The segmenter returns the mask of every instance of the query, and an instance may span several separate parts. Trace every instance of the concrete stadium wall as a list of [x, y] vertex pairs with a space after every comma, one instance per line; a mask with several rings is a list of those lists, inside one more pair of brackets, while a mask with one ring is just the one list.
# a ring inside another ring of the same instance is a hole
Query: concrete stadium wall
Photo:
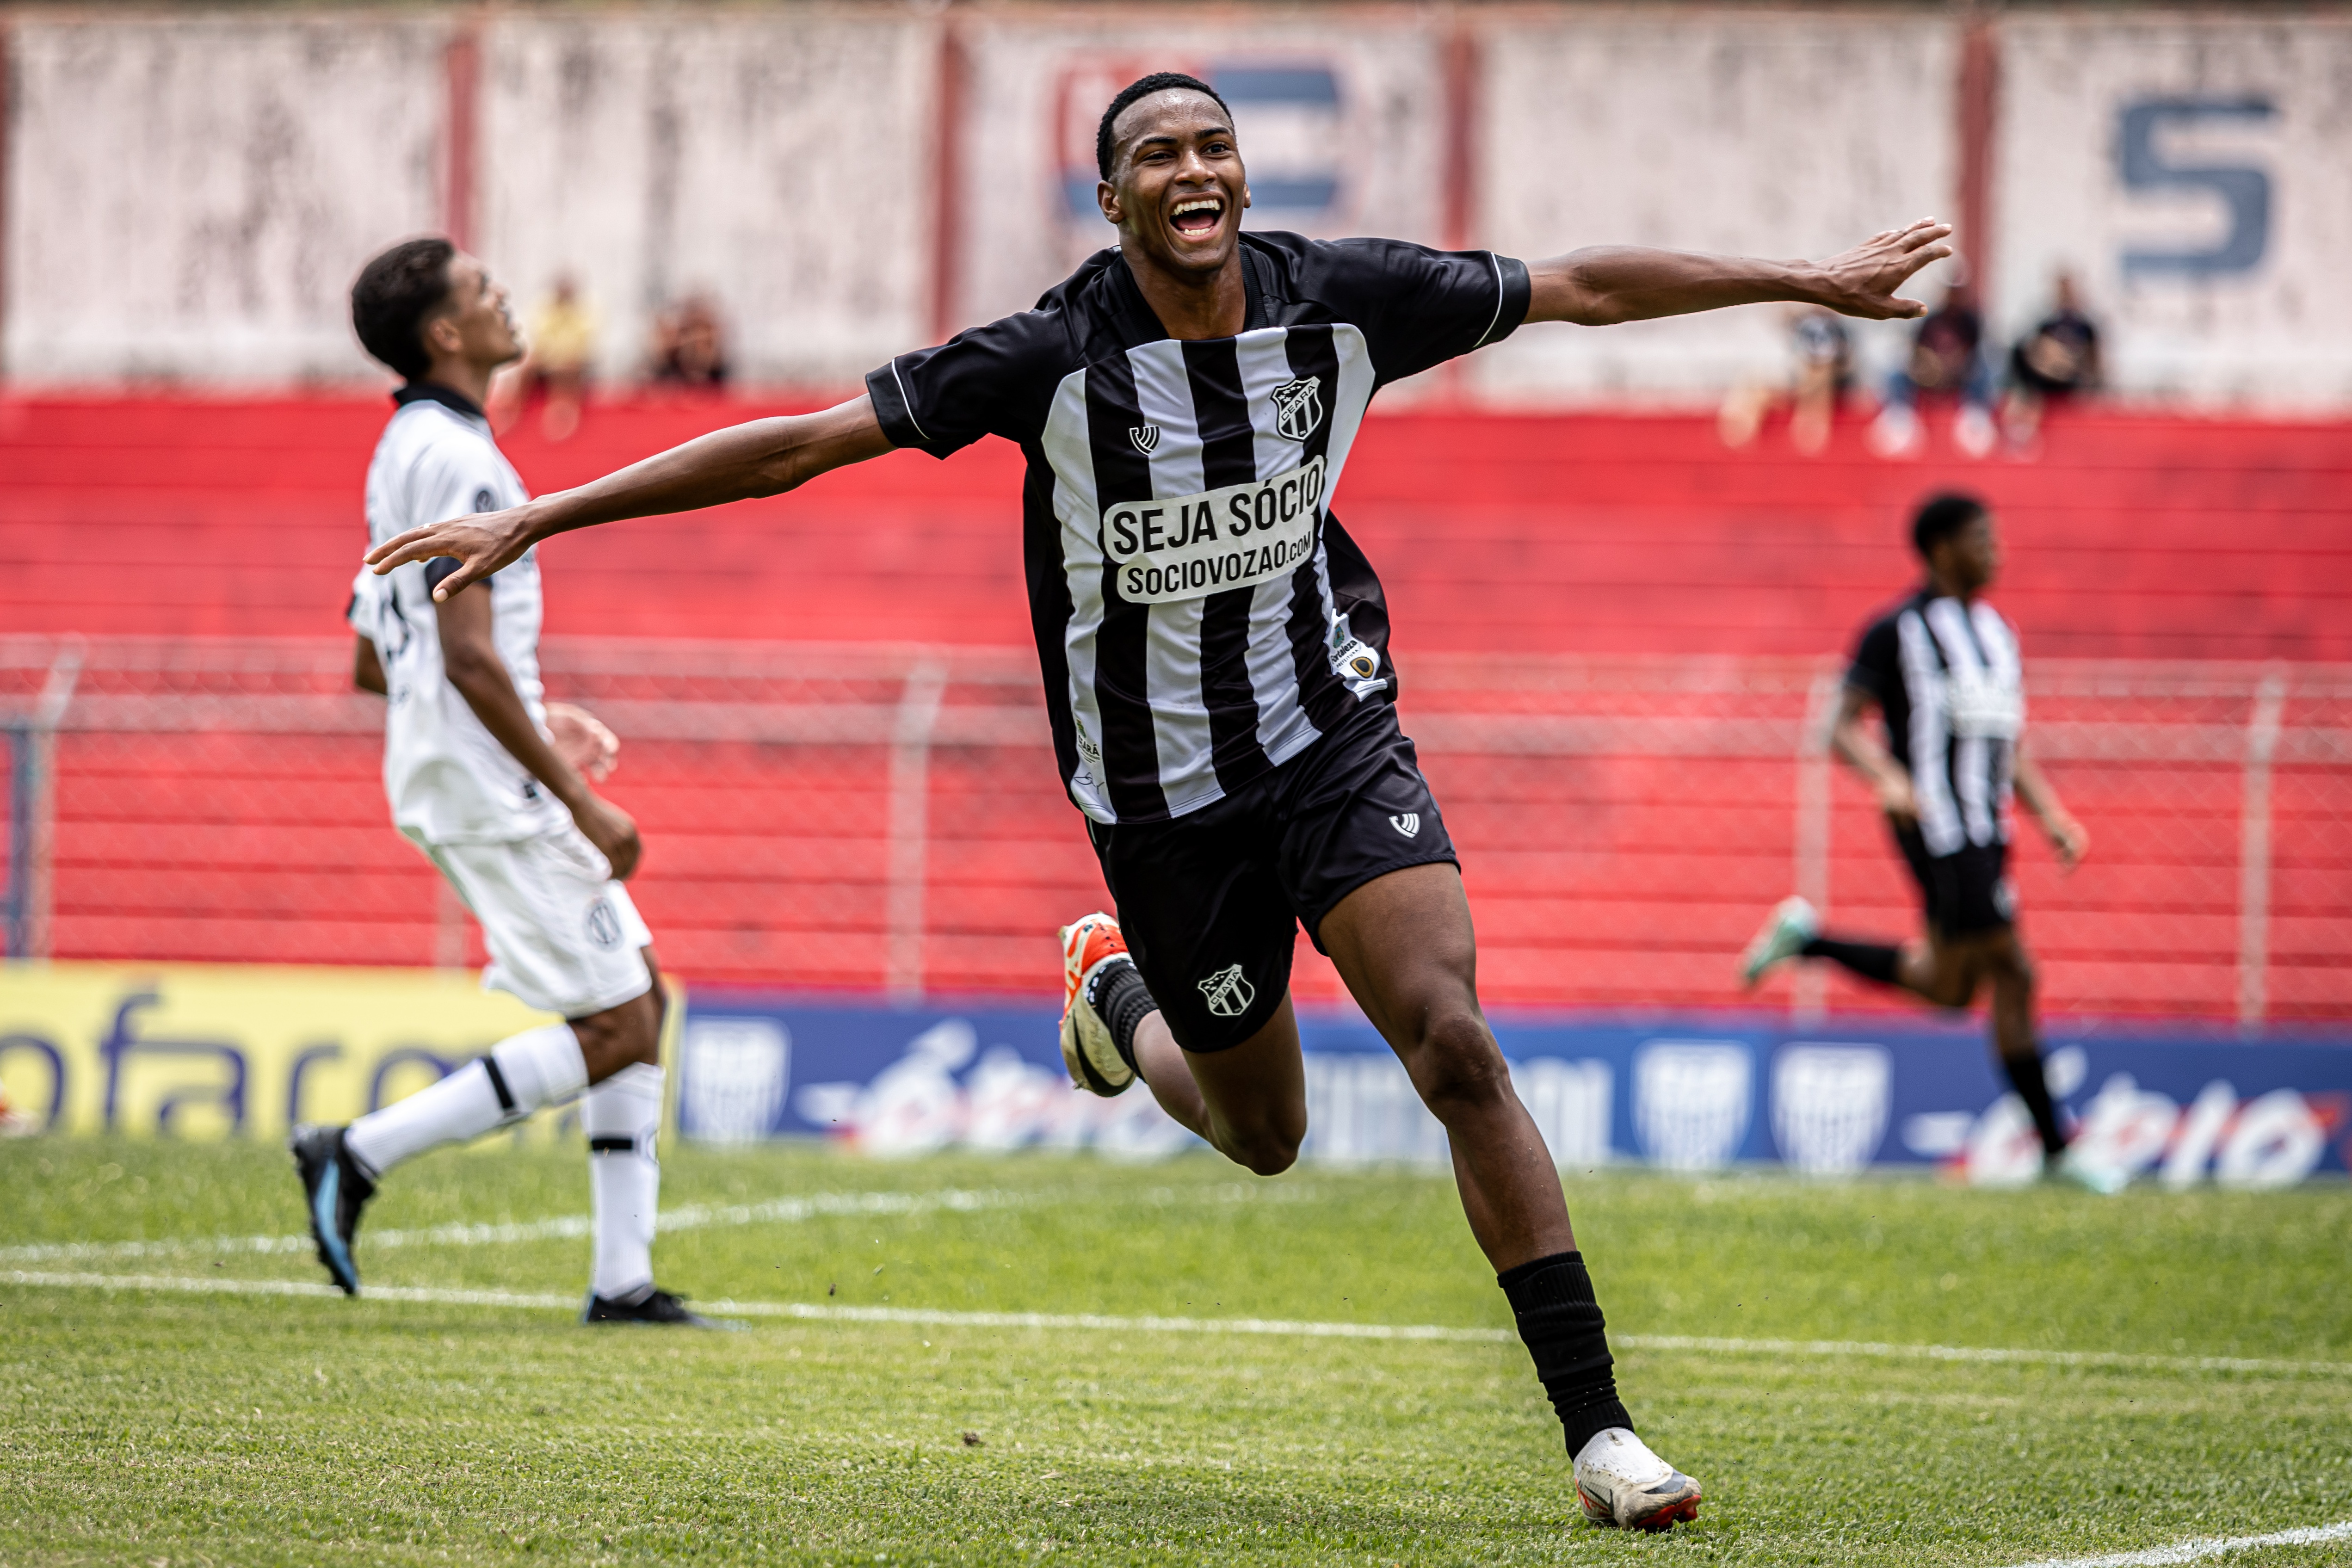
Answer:
[[2021, 16], [2002, 25], [2003, 74], [1996, 167], [1996, 315], [2007, 328], [2021, 329], [2042, 307], [2053, 272], [2072, 268], [2111, 330], [2114, 379], [2138, 394], [2198, 402], [2339, 407], [2352, 405], [2352, 293], [2341, 286], [2345, 256], [2352, 253], [2352, 16], [2326, 18]]
[[441, 209], [446, 26], [435, 19], [341, 21], [251, 14], [244, 16], [60, 25], [21, 20], [10, 29], [5, 219], [5, 369], [23, 379], [64, 383], [155, 377], [270, 384], [365, 374], [348, 325], [347, 288], [361, 260], [388, 240], [433, 226]]
[[606, 375], [634, 375], [645, 357], [654, 312], [684, 292], [704, 290], [723, 304], [739, 372], [761, 383], [842, 384], [928, 336], [931, 209], [923, 163], [935, 142], [936, 24], [788, 11], [502, 17], [483, 28], [483, 251], [515, 289], [522, 319], [560, 272], [574, 273], [601, 320], [599, 367]]
[[[1209, 75], [1234, 99], [1264, 226], [1492, 246], [1530, 257], [1609, 240], [1788, 255], [1820, 254], [1982, 189], [1989, 305], [2004, 336], [2041, 310], [2053, 267], [2074, 267], [2110, 334], [2116, 383], [2133, 396], [2305, 410], [2352, 408], [2352, 302], [2325, 271], [2352, 235], [2352, 23], [2335, 14], [2036, 13], [1993, 23], [1984, 104], [1965, 100], [1961, 24], [1938, 15], [1589, 7], [1434, 13], [1423, 8], [973, 10], [698, 7], [549, 14], [153, 16], [99, 21], [23, 13], [0, 26], [10, 66], [0, 232], [0, 373], [35, 384], [164, 378], [247, 386], [371, 376], [343, 321], [343, 288], [372, 248], [437, 226], [469, 238], [530, 308], [563, 271], [580, 279], [603, 321], [599, 371], [625, 378], [641, 365], [652, 311], [691, 289], [719, 300], [742, 374], [757, 383], [841, 386], [892, 352], [1026, 304], [1110, 233], [1087, 208], [1094, 104], [1129, 73], [1174, 65]], [[1786, 363], [1777, 307], [1695, 321], [1524, 333], [1451, 377], [1459, 392], [1504, 403], [1698, 402]], [[1862, 331], [1874, 371], [1900, 353], [1901, 327]]]
[[[1476, 242], [1525, 257], [1549, 256], [1594, 243], [1625, 243], [1772, 257], [1828, 255], [1919, 216], [1950, 215], [1958, 166], [1954, 96], [1956, 31], [1942, 18], [1679, 14], [1643, 9], [1495, 23], [1481, 27]], [[1685, 398], [1782, 371], [1787, 356], [1783, 306], [1587, 331], [1526, 331], [1477, 361], [1471, 380], [1479, 390], [1510, 400]], [[1902, 336], [1860, 328], [1876, 359], [1892, 359]]]

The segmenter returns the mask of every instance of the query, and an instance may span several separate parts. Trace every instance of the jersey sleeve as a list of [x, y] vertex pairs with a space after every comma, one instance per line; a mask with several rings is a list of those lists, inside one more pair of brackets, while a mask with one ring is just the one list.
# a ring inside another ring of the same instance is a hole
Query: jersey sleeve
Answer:
[[1895, 616], [1888, 616], [1871, 624], [1859, 639], [1845, 676], [1846, 686], [1868, 694], [1885, 707], [1900, 692], [1899, 641]]
[[1042, 431], [1055, 385], [1070, 367], [1064, 332], [1055, 313], [1028, 311], [961, 332], [941, 345], [900, 355], [867, 374], [866, 386], [883, 432], [894, 446], [918, 448], [941, 459], [992, 433], [1020, 442]]
[[382, 641], [379, 631], [383, 586], [389, 580], [379, 576], [370, 568], [362, 565], [356, 574], [352, 585], [344, 615], [345, 620], [354, 632], [378, 643]]
[[1314, 291], [1365, 330], [1379, 381], [1384, 384], [1404, 378], [1508, 336], [1526, 319], [1531, 285], [1524, 262], [1487, 251], [1446, 252], [1407, 242], [1385, 239], [1351, 239], [1318, 247], [1323, 276]]

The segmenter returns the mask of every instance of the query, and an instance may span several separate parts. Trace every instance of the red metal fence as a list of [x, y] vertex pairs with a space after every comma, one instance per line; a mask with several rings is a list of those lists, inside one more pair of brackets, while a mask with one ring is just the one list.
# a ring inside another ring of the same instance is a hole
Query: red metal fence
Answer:
[[[650, 847], [635, 890], [671, 967], [704, 982], [913, 994], [1050, 991], [1054, 927], [1105, 899], [1078, 818], [1056, 788], [1034, 663], [1024, 650], [551, 639], [550, 690], [598, 710], [625, 742], [608, 793], [639, 818]], [[1822, 660], [1478, 655], [1409, 658], [1402, 710], [1461, 849], [1481, 935], [1482, 991], [1496, 1005], [1636, 1007], [1738, 1005], [1733, 957], [1770, 903], [1795, 889], [1827, 905], [1839, 924], [1897, 935], [1916, 924], [1911, 892], [1864, 792], [1834, 772], [1819, 745], [1838, 669]], [[344, 641], [0, 637], [0, 713], [16, 744], [9, 872], [10, 950], [84, 958], [454, 965], [480, 960], [478, 938], [423, 860], [389, 827], [379, 784], [381, 703], [349, 690]], [[2091, 861], [2063, 877], [2023, 824], [2018, 861], [2025, 918], [2053, 1007], [2078, 1013], [2284, 1021], [2352, 1017], [2352, 668], [2042, 660], [2032, 667], [2030, 742], [2095, 837]], [[1763, 1001], [1806, 1011], [1885, 1005], [1835, 976], [1776, 980]], [[1337, 980], [1301, 942], [1301, 996], [1335, 997]]]

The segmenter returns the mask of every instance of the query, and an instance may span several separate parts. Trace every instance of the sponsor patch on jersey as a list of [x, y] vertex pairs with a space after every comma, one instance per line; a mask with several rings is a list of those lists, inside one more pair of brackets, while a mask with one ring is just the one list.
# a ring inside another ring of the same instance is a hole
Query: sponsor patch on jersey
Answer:
[[1302, 467], [1264, 480], [1229, 486], [1187, 497], [1113, 504], [1101, 512], [1101, 547], [1118, 566], [1116, 581], [1119, 596], [1128, 603], [1174, 603], [1286, 576], [1312, 554], [1327, 472], [1326, 459], [1319, 457]]
[[1155, 425], [1143, 425], [1129, 427], [1130, 442], [1138, 452], [1148, 456], [1157, 449], [1162, 431]]
[[600, 897], [589, 908], [586, 921], [586, 932], [591, 942], [601, 951], [613, 951], [619, 946], [623, 938], [622, 927], [616, 911], [608, 897]]

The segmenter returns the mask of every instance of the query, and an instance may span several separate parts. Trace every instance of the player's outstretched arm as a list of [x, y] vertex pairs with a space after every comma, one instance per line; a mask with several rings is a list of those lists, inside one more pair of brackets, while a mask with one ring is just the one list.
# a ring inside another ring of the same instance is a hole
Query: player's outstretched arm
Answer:
[[578, 488], [544, 496], [507, 510], [469, 515], [403, 533], [371, 550], [365, 560], [381, 575], [405, 563], [446, 555], [462, 564], [433, 590], [439, 602], [512, 563], [539, 540], [567, 531], [632, 518], [688, 510], [785, 492], [825, 472], [891, 451], [868, 396], [862, 396], [821, 413], [749, 421], [702, 437]]
[[1596, 247], [1531, 264], [1528, 321], [1559, 321], [1588, 325], [1605, 325], [1760, 302], [1790, 301], [1820, 305], [1844, 314], [1869, 319], [1908, 319], [1925, 313], [1921, 302], [1895, 297], [1895, 292], [1927, 265], [1951, 255], [1949, 225], [1927, 217], [1904, 228], [1886, 231], [1842, 254], [1819, 261], [1775, 261], [1630, 247]]

